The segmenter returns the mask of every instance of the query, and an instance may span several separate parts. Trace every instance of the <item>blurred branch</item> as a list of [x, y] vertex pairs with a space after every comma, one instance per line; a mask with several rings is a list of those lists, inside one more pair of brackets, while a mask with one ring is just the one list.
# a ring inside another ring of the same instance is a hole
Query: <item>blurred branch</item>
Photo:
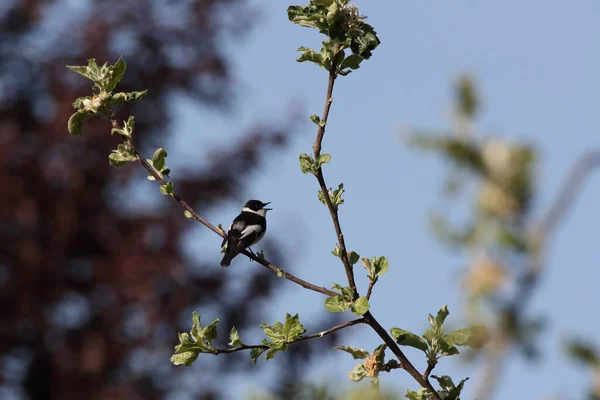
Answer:
[[[280, 276], [297, 284], [307, 289], [329, 296], [339, 296], [340, 294], [329, 289], [312, 284], [284, 271], [284, 270], [275, 266], [265, 259], [260, 258], [245, 250], [242, 253], [251, 259], [257, 262]], [[176, 201], [186, 210], [190, 213], [191, 217], [202, 224], [221, 237], [226, 238], [226, 233], [213, 225], [204, 218], [195, 212], [191, 206], [180, 197], [177, 193], [173, 193], [172, 197]], [[141, 165], [149, 174], [153, 176], [158, 183], [165, 186], [167, 183], [161, 175], [135, 150], [133, 153], [135, 155], [137, 163]], [[111, 118], [111, 122], [114, 129], [119, 129], [119, 123], [115, 118]]]
[[579, 157], [572, 167], [566, 178], [555, 199], [541, 221], [541, 229], [544, 233], [548, 234], [554, 231], [566, 212], [569, 211], [578, 192], [585, 179], [595, 168], [600, 167], [600, 149], [595, 149], [587, 152]]
[[[348, 327], [366, 322], [364, 318], [360, 318], [358, 319], [352, 320], [320, 332], [305, 336], [301, 336], [297, 338], [297, 339], [287, 344], [290, 344], [313, 339], [318, 338], [322, 338], [330, 334]], [[268, 349], [271, 347], [264, 345], [244, 345], [235, 348], [227, 349], [214, 349], [217, 351], [213, 354], [226, 354], [254, 348], [261, 349]]]
[[[547, 237], [554, 233], [560, 222], [571, 208], [575, 199], [588, 175], [596, 168], [600, 167], [600, 149], [594, 149], [583, 154], [575, 161], [554, 200], [534, 231], [532, 238], [535, 244], [535, 248], [530, 265], [525, 275], [520, 281], [512, 301], [506, 311], [507, 316], [516, 326], [527, 303], [533, 294], [543, 270], [542, 256]], [[476, 392], [476, 399], [485, 400], [491, 398], [496, 386], [502, 365], [510, 348], [509, 343], [510, 339], [509, 332], [504, 331], [490, 345], [490, 353], [483, 369], [483, 374], [480, 380], [480, 384]]]

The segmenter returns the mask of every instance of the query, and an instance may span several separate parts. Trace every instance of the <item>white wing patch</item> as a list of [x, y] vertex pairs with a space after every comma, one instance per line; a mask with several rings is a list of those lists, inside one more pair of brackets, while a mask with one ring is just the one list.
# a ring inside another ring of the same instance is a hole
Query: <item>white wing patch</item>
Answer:
[[246, 237], [255, 232], [259, 232], [262, 230], [260, 225], [256, 224], [257, 225], [251, 225], [247, 226], [242, 230], [242, 234], [240, 238], [241, 239], [245, 238]]

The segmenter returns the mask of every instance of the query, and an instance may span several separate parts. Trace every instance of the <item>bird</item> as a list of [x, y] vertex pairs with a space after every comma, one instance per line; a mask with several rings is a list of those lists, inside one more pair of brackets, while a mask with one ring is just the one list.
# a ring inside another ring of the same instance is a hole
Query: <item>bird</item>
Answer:
[[222, 243], [221, 247], [227, 245], [223, 258], [220, 265], [225, 268], [230, 265], [232, 259], [245, 249], [259, 242], [265, 235], [267, 226], [266, 219], [267, 212], [273, 208], [265, 208], [270, 202], [265, 203], [258, 200], [250, 200], [245, 203], [240, 214], [232, 222]]

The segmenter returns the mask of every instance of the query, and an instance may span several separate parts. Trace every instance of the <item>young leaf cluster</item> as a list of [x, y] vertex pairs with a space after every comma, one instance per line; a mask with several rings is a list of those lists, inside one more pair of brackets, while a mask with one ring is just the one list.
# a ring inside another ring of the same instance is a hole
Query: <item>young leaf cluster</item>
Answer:
[[[146, 159], [146, 162], [153, 167], [155, 171], [160, 177], [164, 179], [164, 177], [169, 175], [170, 169], [166, 166], [166, 162], [167, 152], [162, 148], [158, 148], [154, 153], [152, 159]], [[157, 180], [153, 175], [149, 174], [147, 178], [152, 181]]]
[[355, 294], [349, 286], [342, 286], [334, 282], [331, 289], [335, 289], [341, 292], [341, 296], [334, 296], [328, 297], [325, 301], [325, 308], [331, 312], [343, 312], [350, 309], [354, 314], [363, 316], [369, 309], [370, 307], [369, 301], [364, 297], [360, 297], [354, 300]]
[[[312, 62], [328, 70], [335, 70], [338, 75], [347, 75], [353, 70], [358, 69], [362, 61], [371, 57], [373, 50], [381, 43], [373, 27], [365, 22], [366, 17], [359, 14], [358, 7], [349, 4], [350, 0], [311, 0], [308, 6], [288, 6], [288, 17], [290, 21], [301, 26], [313, 28], [328, 37], [322, 44], [322, 48], [320, 52], [304, 47], [297, 49], [302, 52], [297, 61], [302, 62], [307, 61]], [[349, 48], [352, 54], [346, 57], [344, 48]]]
[[[337, 210], [339, 206], [345, 202], [342, 196], [344, 192], [343, 184], [339, 184], [338, 188], [334, 190], [331, 188], [328, 189], [329, 198], [334, 209]], [[322, 190], [319, 190], [317, 197], [323, 204], [327, 205]]]
[[70, 117], [68, 124], [69, 134], [81, 136], [83, 132], [83, 123], [88, 119], [95, 115], [100, 115], [106, 117], [112, 116], [115, 110], [124, 102], [134, 102], [139, 100], [145, 96], [148, 91], [112, 93], [123, 77], [127, 66], [122, 57], [115, 64], [98, 66], [95, 59], [90, 59], [87, 66], [68, 66], [66, 67], [94, 82], [93, 90], [95, 95], [82, 97], [75, 100], [72, 104], [77, 111]]
[[136, 102], [145, 96], [147, 91], [113, 93], [125, 73], [127, 65], [121, 56], [115, 64], [98, 66], [95, 59], [90, 59], [87, 66], [66, 66], [70, 69], [90, 80], [94, 83], [92, 96], [79, 97], [71, 105], [77, 110], [68, 120], [68, 130], [71, 135], [82, 136], [84, 122], [96, 115], [108, 118], [113, 120], [113, 127], [110, 134], [118, 133], [123, 142], [109, 156], [109, 164], [116, 168], [122, 168], [127, 162], [138, 161], [132, 141], [135, 124], [135, 118], [131, 116], [119, 127], [114, 119], [114, 114], [124, 102]]
[[217, 354], [217, 350], [211, 343], [217, 336], [217, 326], [219, 319], [217, 318], [210, 324], [204, 328], [201, 326], [199, 313], [193, 312], [193, 323], [190, 333], [180, 333], [179, 338], [180, 344], [176, 345], [174, 353], [170, 360], [175, 365], [181, 365], [190, 366], [198, 357], [200, 353], [204, 353]]
[[399, 345], [412, 347], [425, 352], [430, 366], [435, 366], [441, 357], [459, 354], [459, 351], [456, 346], [468, 346], [472, 348], [480, 348], [489, 340], [489, 335], [486, 327], [481, 325], [472, 326], [467, 328], [452, 331], [448, 333], [444, 333], [444, 322], [449, 313], [446, 305], [440, 309], [435, 317], [430, 314], [428, 319], [430, 326], [423, 335], [420, 336], [409, 331], [397, 327], [391, 328], [390, 333]]
[[376, 282], [379, 277], [386, 273], [389, 267], [389, 263], [387, 258], [382, 256], [383, 257], [372, 257], [370, 260], [366, 258], [361, 258], [361, 263], [363, 267], [367, 272], [367, 275], [370, 281]]
[[[348, 259], [351, 265], [352, 265], [356, 264], [359, 260], [360, 259], [360, 255], [354, 251], [348, 251], [347, 254]], [[342, 257], [342, 251], [338, 244], [331, 253], [335, 256], [341, 259]]]
[[[386, 366], [385, 359], [385, 351], [387, 347], [385, 344], [380, 345], [371, 353], [363, 349], [359, 349], [351, 346], [339, 346], [335, 348], [348, 353], [355, 359], [366, 360], [356, 365], [352, 371], [348, 373], [350, 380], [358, 382], [366, 377], [371, 378], [371, 384], [374, 386], [378, 386], [379, 382], [379, 373], [382, 371], [389, 370], [389, 366]], [[398, 363], [392, 363], [395, 368]]]
[[298, 339], [306, 330], [299, 321], [299, 316], [297, 313], [293, 316], [286, 314], [285, 323], [277, 322], [273, 325], [262, 323], [260, 326], [268, 337], [270, 339], [263, 339], [261, 343], [269, 348], [256, 348], [251, 350], [251, 357], [253, 362], [256, 363], [257, 359], [263, 352], [267, 351], [265, 358], [267, 360], [272, 359], [277, 352], [287, 350], [287, 345]]
[[[460, 395], [465, 383], [469, 378], [462, 379], [459, 384], [455, 385], [451, 378], [447, 375], [441, 376], [432, 375], [431, 377], [437, 380], [442, 389], [437, 391], [438, 395], [445, 400], [460, 400]], [[408, 390], [404, 397], [410, 400], [428, 400], [431, 396], [425, 388], [421, 388], [417, 391]]]
[[312, 156], [304, 153], [299, 156], [300, 165], [302, 172], [306, 174], [306, 173], [310, 173], [316, 176], [319, 170], [323, 164], [330, 162], [331, 158], [331, 154], [321, 154], [315, 162], [314, 158]]

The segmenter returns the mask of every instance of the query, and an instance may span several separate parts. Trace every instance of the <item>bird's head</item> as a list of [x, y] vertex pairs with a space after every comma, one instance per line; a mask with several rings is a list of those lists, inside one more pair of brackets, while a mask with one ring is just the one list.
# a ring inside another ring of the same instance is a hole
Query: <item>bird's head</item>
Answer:
[[271, 203], [269, 202], [264, 203], [258, 200], [249, 200], [244, 206], [242, 210], [243, 211], [256, 213], [265, 216], [267, 212], [268, 211], [273, 209], [271, 208], [267, 208], [265, 207]]

